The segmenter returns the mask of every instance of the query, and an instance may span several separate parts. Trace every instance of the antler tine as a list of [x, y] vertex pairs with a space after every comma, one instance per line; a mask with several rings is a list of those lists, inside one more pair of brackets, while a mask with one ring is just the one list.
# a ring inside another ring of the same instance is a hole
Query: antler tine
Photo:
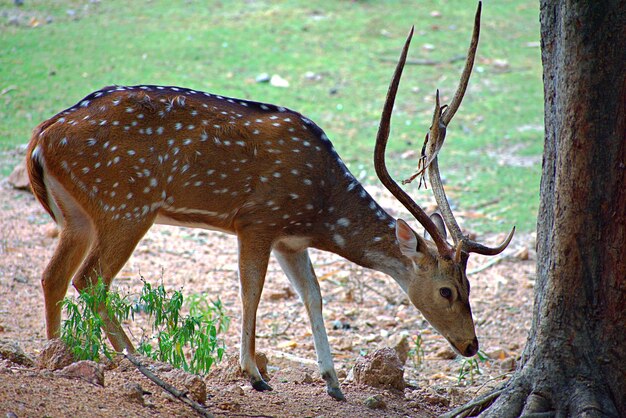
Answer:
[[437, 154], [441, 148], [445, 137], [447, 126], [458, 109], [464, 96], [472, 70], [478, 44], [480, 29], [480, 20], [482, 5], [479, 1], [475, 17], [473, 33], [464, 70], [458, 88], [450, 105], [440, 115], [439, 94], [437, 90], [435, 111], [427, 142], [424, 147], [427, 155], [423, 157], [427, 162], [423, 167], [427, 167], [432, 190], [444, 220], [456, 247], [456, 258], [462, 250], [467, 253], [473, 252], [485, 255], [495, 255], [500, 253], [508, 246], [515, 232], [515, 226], [506, 238], [498, 247], [488, 247], [467, 238], [462, 232], [451, 210], [440, 176]]
[[415, 178], [420, 176], [420, 187], [425, 172], [436, 158], [444, 143], [447, 126], [454, 116], [460, 106], [466, 90], [473, 67], [479, 39], [480, 29], [480, 21], [482, 6], [482, 2], [479, 1], [474, 21], [474, 28], [465, 66], [461, 76], [459, 84], [452, 101], [449, 106], [439, 107], [439, 92], [437, 89], [437, 101], [429, 134], [426, 137], [422, 151], [422, 155], [418, 163], [418, 171], [408, 179], [403, 181], [403, 184], [411, 182]]
[[502, 252], [509, 244], [517, 228], [513, 227], [506, 239], [498, 247], [488, 247], [475, 241], [471, 240], [463, 234], [451, 210], [440, 178], [437, 157], [431, 163], [429, 167], [429, 176], [434, 197], [437, 202], [443, 218], [457, 248], [467, 253], [476, 253], [484, 255], [496, 255]]
[[421, 207], [414, 202], [402, 188], [392, 179], [387, 170], [385, 160], [385, 151], [390, 131], [390, 122], [396, 95], [408, 52], [409, 47], [414, 31], [414, 27], [412, 27], [404, 46], [389, 87], [381, 118], [377, 135], [374, 156], [374, 163], [376, 172], [381, 182], [409, 211], [424, 227], [434, 240], [440, 254], [451, 254], [451, 248], [428, 215], [424, 211]]
[[514, 235], [516, 229], [515, 225], [505, 240], [501, 244], [496, 247], [489, 247], [471, 240], [467, 239], [463, 240], [463, 250], [469, 253], [475, 253], [485, 255], [496, 255], [502, 252], [508, 246]]
[[472, 37], [468, 51], [466, 63], [460, 79], [459, 85], [449, 106], [445, 110], [441, 118], [441, 121], [444, 126], [447, 126], [454, 116], [460, 105], [463, 99], [472, 71], [476, 53], [479, 40], [482, 4], [479, 0], [475, 16], [473, 32]]
[[438, 158], [435, 157], [428, 167], [428, 174], [431, 185], [431, 189], [443, 218], [456, 246], [457, 244], [465, 238], [454, 216], [449, 204], [440, 176], [438, 164]]

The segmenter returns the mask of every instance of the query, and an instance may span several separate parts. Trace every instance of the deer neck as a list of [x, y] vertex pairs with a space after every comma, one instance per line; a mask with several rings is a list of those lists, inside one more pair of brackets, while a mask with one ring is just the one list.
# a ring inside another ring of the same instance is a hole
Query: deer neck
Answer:
[[361, 266], [379, 271], [389, 275], [398, 281], [404, 276], [407, 270], [409, 261], [402, 255], [397, 244], [395, 233], [396, 222], [369, 194], [355, 178], [348, 175], [342, 187], [337, 188], [344, 191], [330, 197], [321, 221], [318, 223], [320, 230], [311, 246], [335, 253]]

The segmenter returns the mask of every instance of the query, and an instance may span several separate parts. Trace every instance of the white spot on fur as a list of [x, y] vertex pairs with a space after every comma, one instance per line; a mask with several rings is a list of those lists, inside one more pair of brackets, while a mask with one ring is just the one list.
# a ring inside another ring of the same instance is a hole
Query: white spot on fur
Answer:
[[344, 227], [348, 227], [350, 224], [350, 223], [349, 219], [345, 218], [341, 218], [337, 220], [337, 224], [340, 226]]
[[345, 239], [339, 234], [334, 234], [333, 237], [333, 241], [339, 246], [343, 248], [345, 245]]

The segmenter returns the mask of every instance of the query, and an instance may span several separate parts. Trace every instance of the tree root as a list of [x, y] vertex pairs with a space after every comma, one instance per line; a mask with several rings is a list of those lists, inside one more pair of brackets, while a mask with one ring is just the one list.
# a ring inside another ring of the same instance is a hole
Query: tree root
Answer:
[[161, 379], [153, 373], [135, 357], [124, 350], [123, 356], [136, 366], [139, 371], [156, 384], [172, 395], [175, 398], [188, 405], [202, 417], [213, 418], [212, 414], [205, 409], [207, 408], [188, 397], [186, 392], [181, 391]]
[[497, 389], [492, 392], [475, 399], [445, 414], [442, 415], [438, 418], [464, 418], [470, 416], [475, 416], [489, 407], [500, 395], [505, 389]]
[[505, 386], [497, 389], [449, 412], [439, 418], [457, 418], [473, 416], [505, 418], [507, 417], [546, 418], [558, 416], [619, 417], [614, 401], [603, 386], [586, 379], [580, 379], [568, 385], [563, 385], [564, 378], [547, 379], [524, 377], [518, 374], [508, 381]]

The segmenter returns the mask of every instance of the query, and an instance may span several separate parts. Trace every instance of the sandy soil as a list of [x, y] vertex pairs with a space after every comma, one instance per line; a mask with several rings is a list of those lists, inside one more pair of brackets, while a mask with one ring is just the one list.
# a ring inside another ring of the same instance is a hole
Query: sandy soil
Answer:
[[[312, 257], [321, 285], [325, 303], [324, 312], [331, 345], [347, 402], [337, 402], [326, 395], [324, 384], [317, 371], [311, 335], [303, 307], [275, 262], [270, 267], [259, 311], [257, 349], [267, 355], [273, 392], [257, 393], [244, 378], [232, 377], [232, 362], [222, 362], [205, 380], [208, 394], [205, 404], [214, 416], [323, 417], [436, 416], [496, 386], [510, 375], [523, 348], [532, 316], [532, 295], [535, 276], [534, 243], [532, 236], [517, 236], [500, 261], [484, 269], [492, 260], [481, 256], [472, 256], [468, 270], [485, 269], [470, 275], [472, 286], [472, 305], [482, 350], [490, 359], [478, 362], [481, 372], [459, 381], [463, 359], [450, 358], [451, 351], [442, 337], [433, 331], [391, 278], [380, 273], [360, 268], [332, 254], [312, 251]], [[190, 408], [169, 396], [132, 367], [112, 366], [105, 371], [105, 387], [57, 376], [50, 372], [0, 359], [0, 414], [9, 417], [47, 416], [148, 417], [195, 416]], [[29, 193], [15, 190], [3, 180], [0, 189], [0, 340], [16, 341], [27, 355], [35, 360], [46, 342], [40, 275], [56, 244], [50, 219]], [[182, 289], [185, 294], [204, 293], [213, 298], [220, 296], [233, 323], [225, 338], [229, 356], [238, 353], [238, 326], [240, 315], [236, 269], [235, 237], [201, 230], [155, 226], [142, 241], [116, 281], [117, 290], [136, 293], [141, 287], [140, 275], [155, 285], [162, 279], [169, 289]], [[402, 392], [379, 389], [344, 381], [359, 356], [389, 344], [401, 333], [421, 335], [425, 361], [418, 365], [410, 357], [406, 364], [404, 377], [409, 386]], [[393, 215], [403, 215], [397, 204], [376, 189], [371, 192]], [[387, 406], [383, 409], [369, 409], [364, 399], [379, 394]], [[138, 384], [146, 392], [141, 403], [128, 394], [130, 383]], [[127, 325], [132, 330], [142, 326], [147, 319], [139, 317]], [[479, 238], [494, 243], [500, 236]]]

